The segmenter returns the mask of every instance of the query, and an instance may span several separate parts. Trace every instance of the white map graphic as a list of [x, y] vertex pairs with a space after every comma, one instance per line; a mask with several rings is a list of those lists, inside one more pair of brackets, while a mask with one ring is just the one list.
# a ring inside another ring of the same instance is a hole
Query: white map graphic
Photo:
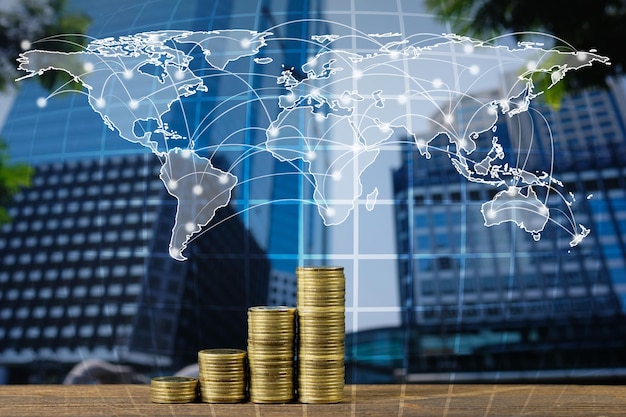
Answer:
[[[596, 53], [545, 49], [535, 44], [522, 44], [515, 48], [497, 46], [455, 35], [440, 35], [426, 46], [420, 46], [419, 37], [402, 38], [399, 34], [367, 35], [381, 46], [377, 51], [365, 54], [332, 46], [339, 37], [334, 35], [315, 36], [306, 41], [318, 45], [319, 52], [299, 68], [285, 68], [282, 74], [276, 74], [276, 82], [284, 88], [284, 94], [278, 97], [279, 114], [267, 127], [265, 149], [280, 161], [304, 160], [307, 175], [314, 181], [314, 201], [325, 224], [334, 225], [344, 222], [363, 193], [362, 174], [378, 157], [380, 150], [395, 132], [402, 131], [412, 138], [421, 155], [430, 159], [433, 138], [421, 138], [416, 130], [427, 119], [438, 123], [439, 131], [447, 136], [450, 161], [459, 173], [470, 181], [484, 183], [502, 189], [492, 200], [483, 204], [482, 211], [486, 227], [512, 221], [538, 240], [550, 217], [550, 207], [538, 198], [535, 188], [556, 189], [560, 182], [546, 172], [530, 172], [503, 164], [504, 151], [495, 134], [497, 118], [526, 112], [532, 99], [541, 94], [534, 81], [541, 73], [550, 77], [550, 87], [564, 78], [568, 71], [583, 68], [595, 62], [607, 64], [609, 59]], [[174, 259], [185, 260], [183, 253], [192, 238], [210, 223], [218, 209], [227, 205], [239, 180], [234, 174], [215, 168], [210, 159], [196, 154], [193, 141], [176, 141], [184, 138], [162, 120], [174, 104], [201, 91], [209, 92], [202, 78], [188, 66], [194, 57], [184, 52], [186, 46], [200, 49], [206, 61], [214, 70], [227, 72], [230, 63], [249, 57], [255, 66], [270, 64], [272, 59], [262, 55], [263, 48], [273, 39], [273, 33], [238, 30], [198, 31], [167, 30], [94, 40], [82, 52], [66, 53], [33, 49], [20, 54], [19, 69], [28, 73], [20, 79], [40, 75], [49, 70], [65, 71], [86, 88], [90, 105], [101, 117], [105, 124], [123, 139], [148, 148], [162, 161], [161, 178], [168, 192], [178, 200], [177, 212], [168, 251]], [[498, 71], [507, 70], [519, 74], [504, 97], [482, 101], [471, 95], [471, 90], [494, 69], [476, 64], [475, 57], [478, 52], [497, 56]], [[467, 98], [474, 100], [476, 111], [459, 127], [453, 117], [455, 106]], [[590, 231], [573, 220], [573, 213], [568, 223], [572, 246], [577, 245]], [[367, 210], [373, 210], [378, 196], [378, 188], [367, 194]], [[484, 144], [477, 143], [481, 133], [494, 131], [486, 153]], [[166, 139], [167, 147], [151, 137], [157, 133]], [[565, 193], [557, 192], [569, 207]]]

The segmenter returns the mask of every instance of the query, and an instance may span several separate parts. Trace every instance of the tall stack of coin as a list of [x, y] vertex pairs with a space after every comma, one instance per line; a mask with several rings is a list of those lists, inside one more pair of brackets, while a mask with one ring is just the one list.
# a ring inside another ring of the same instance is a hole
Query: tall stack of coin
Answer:
[[283, 403], [292, 401], [295, 395], [294, 377], [295, 333], [295, 323], [296, 311], [295, 307], [277, 306], [259, 306], [248, 308], [248, 355], [250, 379], [249, 384], [250, 401], [257, 403]]
[[198, 352], [198, 359], [201, 401], [209, 403], [233, 403], [242, 402], [246, 397], [247, 378], [246, 365], [246, 351], [238, 349], [206, 349]]
[[155, 403], [184, 403], [193, 402], [197, 396], [197, 390], [198, 380], [197, 378], [178, 376], [166, 376], [162, 377], [155, 377], [151, 379], [150, 388], [150, 393], [151, 401]]
[[296, 271], [298, 288], [297, 295], [298, 321], [298, 400], [303, 403], [334, 403], [342, 401], [345, 381], [345, 368], [344, 364], [345, 348], [345, 279], [343, 267], [299, 267]]

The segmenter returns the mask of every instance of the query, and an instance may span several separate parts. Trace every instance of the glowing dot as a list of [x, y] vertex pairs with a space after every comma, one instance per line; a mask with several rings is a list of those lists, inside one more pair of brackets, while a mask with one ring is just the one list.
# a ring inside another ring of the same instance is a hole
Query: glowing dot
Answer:
[[586, 197], [588, 201], [589, 200], [593, 198], [593, 193], [590, 194]]
[[171, 178], [168, 182], [168, 189], [172, 189], [172, 190], [177, 188], [178, 186], [178, 182], [172, 179]]
[[341, 171], [334, 171], [331, 176], [334, 181], [338, 181], [341, 180], [342, 176], [342, 175]]
[[189, 222], [185, 224], [185, 228], [187, 232], [193, 232], [196, 228], [196, 224], [193, 223], [193, 222]]
[[133, 71], [128, 69], [124, 71], [124, 78], [127, 79], [132, 79], [133, 77]]
[[475, 75], [479, 74], [480, 72], [480, 67], [477, 65], [471, 65], [469, 69], [470, 74]]
[[496, 216], [496, 211], [492, 209], [491, 209], [487, 211], [487, 217], [491, 219], [495, 218]]
[[357, 153], [361, 152], [363, 148], [360, 143], [356, 142], [354, 144], [353, 142], [352, 149], [353, 153]]
[[450, 124], [452, 124], [454, 121], [454, 116], [452, 114], [448, 114], [444, 116], [444, 119], [445, 123]]
[[393, 51], [390, 53], [390, 57], [393, 59], [397, 59], [399, 56], [400, 55], [398, 51]]
[[193, 193], [196, 195], [201, 195], [203, 191], [203, 187], [200, 185], [195, 185], [192, 189]]
[[176, 259], [180, 258], [180, 253], [181, 255], [180, 249], [176, 248], [174, 248], [170, 247], [169, 252], [171, 257]]
[[319, 122], [323, 121], [325, 118], [323, 114], [321, 113], [316, 113], [315, 116], [315, 120]]
[[526, 65], [527, 70], [531, 70], [531, 71], [536, 69], [537, 67], [537, 63], [534, 61], [529, 61]]
[[319, 96], [320, 94], [320, 90], [317, 88], [315, 88], [311, 90], [311, 95], [314, 96]]
[[139, 102], [137, 100], [131, 99], [128, 104], [131, 110], [132, 109], [137, 109], [139, 106]]
[[542, 206], [539, 211], [540, 211], [540, 214], [545, 215], [543, 216], [549, 217], [549, 211], [548, 207], [544, 206]]
[[288, 95], [284, 96], [288, 102], [294, 102], [296, 97], [295, 94], [291, 93]]
[[383, 132], [387, 132], [391, 129], [390, 128], [389, 124], [385, 123], [381, 123], [379, 126], [379, 129]]
[[105, 107], [106, 103], [106, 102], [103, 98], [100, 98], [96, 99], [96, 107], [101, 108]]
[[355, 69], [352, 74], [354, 79], [358, 79], [362, 77], [362, 72], [360, 70], [356, 69]]
[[443, 81], [439, 78], [434, 78], [432, 82], [433, 87], [438, 89], [443, 87]]
[[174, 77], [178, 80], [182, 80], [185, 76], [185, 72], [183, 70], [179, 69], [175, 72]]
[[307, 59], [307, 64], [310, 65], [315, 65], [317, 61], [316, 57], [312, 56], [314, 57], [309, 57], [308, 61]]
[[334, 208], [330, 207], [329, 207], [325, 209], [326, 215], [328, 217], [333, 217], [335, 214], [336, 213]]
[[20, 44], [21, 49], [25, 51], [30, 49], [31, 47], [32, 46], [30, 41], [26, 40], [22, 40]]
[[309, 160], [314, 160], [316, 157], [316, 152], [314, 151], [308, 151], [306, 154], [306, 158]]
[[251, 44], [251, 43], [250, 39], [242, 39], [240, 43], [243, 48], [249, 48]]
[[224, 184], [228, 183], [228, 176], [225, 174], [221, 174], [219, 178], [219, 182], [220, 184]]
[[279, 132], [279, 129], [276, 127], [273, 126], [268, 129], [268, 133], [270, 137], [277, 137]]
[[463, 48], [464, 53], [468, 54], [472, 54], [474, 51], [474, 46], [471, 44], [465, 44]]
[[507, 189], [507, 194], [510, 196], [514, 196], [516, 195], [518, 190], [517, 189], [517, 188], [512, 186]]
[[193, 153], [188, 149], [184, 149], [182, 152], [182, 157], [187, 159], [191, 157], [191, 153]]
[[587, 59], [587, 53], [585, 52], [577, 52], [576, 55], [576, 59], [577, 57], [578, 61], [586, 61]]
[[403, 94], [399, 95], [398, 95], [397, 99], [398, 103], [403, 104], [405, 104], [407, 101], [407, 96]]
[[93, 63], [89, 62], [85, 62], [83, 66], [84, 70], [89, 73], [93, 71], [94, 69], [95, 68]]
[[47, 104], [47, 99], [44, 97], [39, 97], [36, 101], [37, 106], [41, 108], [44, 108]]
[[422, 138], [420, 138], [416, 140], [416, 145], [420, 148], [425, 146], [426, 145], [426, 141]]

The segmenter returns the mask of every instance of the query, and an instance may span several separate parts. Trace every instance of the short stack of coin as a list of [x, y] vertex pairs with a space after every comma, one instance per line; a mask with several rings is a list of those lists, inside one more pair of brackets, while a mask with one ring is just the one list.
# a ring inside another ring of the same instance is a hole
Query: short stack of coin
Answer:
[[167, 403], [171, 404], [178, 403], [186, 403], [193, 402], [197, 396], [197, 390], [198, 380], [197, 378], [178, 376], [164, 376], [162, 377], [155, 377], [151, 379], [150, 388], [150, 393], [151, 401], [155, 403]]
[[298, 288], [297, 293], [298, 325], [298, 398], [301, 403], [336, 403], [342, 401], [345, 382], [345, 279], [343, 267], [299, 267], [296, 271]]
[[244, 401], [246, 397], [247, 380], [246, 363], [246, 351], [238, 349], [206, 349], [198, 352], [198, 357], [200, 388], [201, 401], [209, 403], [235, 403]]
[[249, 384], [250, 401], [257, 403], [284, 403], [292, 401], [295, 395], [294, 373], [295, 339], [295, 325], [296, 311], [295, 307], [279, 306], [259, 306], [248, 308], [248, 355], [250, 379]]

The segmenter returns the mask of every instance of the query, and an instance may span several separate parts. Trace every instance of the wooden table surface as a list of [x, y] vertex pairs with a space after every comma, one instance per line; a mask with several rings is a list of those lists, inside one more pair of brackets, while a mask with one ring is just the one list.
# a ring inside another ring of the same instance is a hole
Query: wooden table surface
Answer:
[[122, 417], [127, 416], [220, 416], [254, 417], [271, 416], [335, 416], [339, 417], [352, 416], [565, 416], [626, 416], [626, 386], [590, 385], [575, 385], [451, 384], [432, 385], [413, 384], [409, 385], [350, 385], [345, 387], [345, 398], [342, 403], [317, 405], [297, 403], [274, 405], [248, 403], [236, 404], [155, 404], [150, 402], [150, 387], [146, 385], [10, 385], [0, 386], [0, 417], [92, 416]]

